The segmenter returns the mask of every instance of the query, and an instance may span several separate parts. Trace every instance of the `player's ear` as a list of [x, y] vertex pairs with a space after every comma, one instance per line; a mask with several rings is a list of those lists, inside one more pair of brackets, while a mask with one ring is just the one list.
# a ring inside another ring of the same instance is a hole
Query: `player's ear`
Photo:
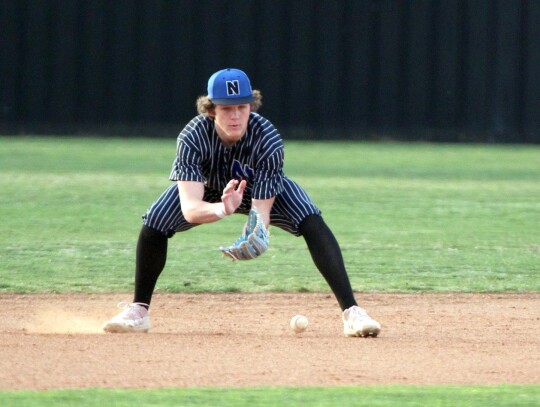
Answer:
[[210, 103], [208, 107], [207, 105], [207, 111], [208, 117], [212, 118], [210, 119], [215, 119], [216, 113], [216, 105], [215, 105], [212, 103]]

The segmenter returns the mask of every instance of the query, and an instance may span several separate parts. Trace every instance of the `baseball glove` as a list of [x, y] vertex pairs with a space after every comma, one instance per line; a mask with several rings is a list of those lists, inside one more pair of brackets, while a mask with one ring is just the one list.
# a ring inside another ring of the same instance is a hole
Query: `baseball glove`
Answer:
[[232, 260], [250, 260], [256, 258], [264, 253], [268, 249], [269, 243], [269, 234], [265, 227], [261, 216], [255, 208], [252, 208], [249, 213], [247, 222], [245, 226], [243, 234], [240, 237], [233, 245], [226, 247], [221, 247], [221, 251], [227, 256], [232, 258]]

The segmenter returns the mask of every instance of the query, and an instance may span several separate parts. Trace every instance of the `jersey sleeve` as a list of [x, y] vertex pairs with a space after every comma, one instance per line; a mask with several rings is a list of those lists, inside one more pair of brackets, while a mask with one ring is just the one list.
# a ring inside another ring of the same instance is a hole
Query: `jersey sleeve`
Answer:
[[169, 178], [171, 181], [189, 181], [204, 182], [206, 181], [202, 171], [203, 152], [203, 148], [197, 139], [200, 134], [200, 129], [197, 129], [198, 125], [194, 119], [184, 128], [178, 137], [177, 144], [176, 155]]
[[280, 136], [276, 129], [268, 121], [265, 130], [265, 136], [261, 145], [261, 153], [257, 161], [253, 186], [252, 195], [252, 199], [269, 199], [278, 195], [283, 191], [283, 183], [284, 175], [283, 171], [284, 157], [284, 147]]

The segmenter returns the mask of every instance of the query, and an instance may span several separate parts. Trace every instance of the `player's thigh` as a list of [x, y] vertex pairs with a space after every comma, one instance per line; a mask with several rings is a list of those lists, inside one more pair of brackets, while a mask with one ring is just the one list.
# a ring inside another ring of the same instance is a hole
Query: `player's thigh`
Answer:
[[271, 213], [271, 224], [298, 236], [300, 236], [299, 225], [308, 215], [320, 215], [321, 212], [301, 186], [294, 181], [286, 178], [284, 182], [284, 191], [276, 197]]

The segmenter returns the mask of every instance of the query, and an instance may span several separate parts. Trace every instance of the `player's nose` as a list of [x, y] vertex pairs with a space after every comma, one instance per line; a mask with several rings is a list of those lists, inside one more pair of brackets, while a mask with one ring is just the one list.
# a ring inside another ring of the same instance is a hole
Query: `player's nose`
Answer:
[[237, 108], [233, 108], [231, 111], [231, 117], [235, 119], [239, 118], [240, 116], [240, 110]]

